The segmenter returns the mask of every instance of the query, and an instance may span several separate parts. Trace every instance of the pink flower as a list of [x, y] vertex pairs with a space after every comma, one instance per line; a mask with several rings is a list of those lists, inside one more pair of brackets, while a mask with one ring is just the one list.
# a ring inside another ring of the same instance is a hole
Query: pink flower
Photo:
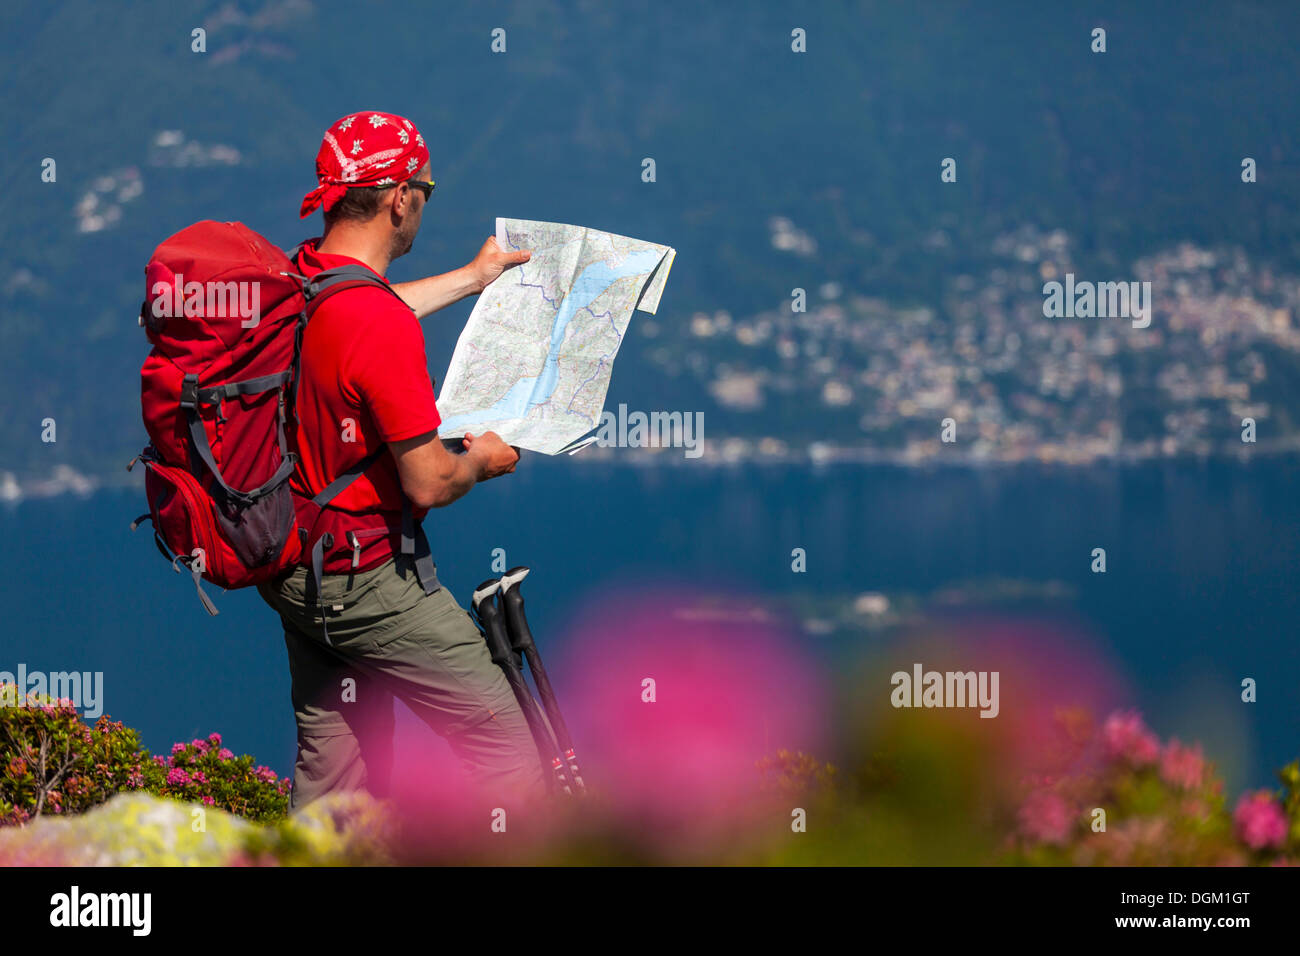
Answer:
[[170, 785], [184, 785], [190, 782], [189, 774], [183, 768], [172, 768], [169, 772], [166, 778], [166, 783]]
[[253, 771], [253, 775], [264, 782], [273, 783], [278, 779], [274, 771], [265, 766], [259, 766]]
[[228, 760], [234, 758], [233, 752], [225, 748], [221, 748], [218, 752], [218, 758], [221, 760]]
[[173, 745], [171, 752], [173, 756], [177, 755], [181, 753], [185, 750], [186, 745], [182, 743], [178, 742]]
[[1234, 819], [1239, 837], [1250, 847], [1257, 850], [1270, 847], [1280, 847], [1285, 841], [1287, 833], [1287, 821], [1282, 808], [1267, 789], [1243, 794], [1234, 812]]
[[220, 733], [213, 732], [207, 739], [209, 744], [213, 747], [220, 747], [222, 740]]
[[190, 744], [200, 753], [206, 753], [208, 749], [208, 745], [206, 741], [196, 737]]
[[1018, 815], [1021, 832], [1035, 842], [1062, 844], [1068, 839], [1075, 816], [1065, 799], [1054, 791], [1037, 791], [1029, 796], [1021, 807]]
[[209, 795], [205, 795], [202, 799], [202, 803], [206, 805], [211, 806], [215, 804], [215, 801], [213, 797]]
[[1196, 789], [1203, 783], [1206, 767], [1200, 744], [1188, 747], [1173, 739], [1165, 749], [1160, 759], [1160, 775], [1165, 782], [1173, 786], [1188, 790]]
[[1159, 757], [1159, 741], [1146, 727], [1138, 711], [1114, 712], [1106, 720], [1102, 729], [1103, 744], [1108, 757], [1121, 760], [1138, 767], [1149, 765]]
[[191, 781], [197, 784], [206, 784], [206, 776], [200, 771], [195, 771], [191, 776]]
[[167, 766], [169, 762], [168, 758], [162, 755], [154, 755], [153, 758], [154, 762], [160, 766]]

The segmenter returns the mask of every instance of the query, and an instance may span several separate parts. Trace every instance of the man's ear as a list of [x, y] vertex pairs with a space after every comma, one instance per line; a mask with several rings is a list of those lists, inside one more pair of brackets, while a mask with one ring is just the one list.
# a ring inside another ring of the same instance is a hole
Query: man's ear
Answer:
[[405, 188], [400, 184], [393, 187], [390, 199], [390, 210], [396, 219], [410, 212], [411, 200], [410, 194], [412, 191], [409, 186]]

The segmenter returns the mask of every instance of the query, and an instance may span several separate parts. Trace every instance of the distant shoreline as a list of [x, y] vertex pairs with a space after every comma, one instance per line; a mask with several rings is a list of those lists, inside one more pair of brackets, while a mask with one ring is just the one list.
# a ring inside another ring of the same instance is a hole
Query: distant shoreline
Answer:
[[[687, 467], [710, 470], [756, 467], [763, 469], [805, 467], [813, 469], [879, 467], [928, 473], [940, 471], [981, 471], [1005, 473], [1035, 469], [1055, 473], [1103, 468], [1135, 469], [1157, 464], [1181, 465], [1234, 464], [1248, 466], [1258, 459], [1273, 462], [1292, 460], [1300, 463], [1300, 440], [1256, 445], [1233, 453], [1225, 450], [1163, 452], [1134, 450], [1076, 460], [1052, 454], [1036, 457], [982, 457], [940, 452], [922, 457], [902, 451], [858, 448], [818, 443], [799, 449], [760, 453], [753, 450], [757, 442], [750, 439], [726, 439], [721, 442], [709, 442], [702, 457], [686, 459], [679, 448], [603, 448], [593, 445], [572, 456], [526, 455], [525, 464], [549, 456], [556, 462], [573, 461], [585, 467], [600, 465], [617, 468], [654, 469]], [[19, 478], [11, 472], [0, 472], [0, 506], [72, 496], [85, 499], [101, 491], [142, 489], [143, 473], [82, 473], [66, 465], [56, 466], [47, 477]]]

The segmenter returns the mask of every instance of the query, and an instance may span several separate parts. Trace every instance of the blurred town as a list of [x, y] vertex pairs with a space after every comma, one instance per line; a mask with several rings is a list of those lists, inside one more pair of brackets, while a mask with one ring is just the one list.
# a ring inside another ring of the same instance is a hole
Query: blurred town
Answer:
[[[1038, 462], [1084, 464], [1104, 459], [1142, 460], [1161, 457], [1294, 450], [1300, 443], [1292, 414], [1300, 379], [1300, 332], [1293, 321], [1300, 298], [1300, 280], [1253, 263], [1242, 253], [1182, 244], [1134, 263], [1126, 274], [1090, 276], [1073, 261], [1069, 235], [1027, 226], [997, 237], [990, 248], [997, 264], [983, 274], [953, 274], [936, 296], [938, 306], [905, 306], [828, 282], [807, 291], [807, 311], [795, 312], [790, 302], [752, 316], [697, 312], [679, 327], [639, 314], [635, 323], [651, 361], [669, 378], [688, 377], [705, 387], [723, 414], [706, 416], [704, 461], [723, 462], [751, 459], [881, 462]], [[1045, 318], [1043, 284], [1071, 273], [1098, 281], [1150, 281], [1154, 305], [1150, 328], [1135, 328], [1128, 318]], [[772, 247], [811, 256], [816, 245], [786, 218], [771, 221]], [[1255, 443], [1243, 442], [1243, 418], [1255, 421]], [[951, 418], [951, 442], [940, 439], [943, 420]], [[936, 232], [930, 242], [940, 248], [948, 239]], [[609, 457], [613, 449], [593, 449], [592, 457]]]
[[[1149, 328], [1135, 328], [1129, 318], [1046, 318], [1042, 284], [1087, 271], [1076, 265], [1067, 234], [1024, 226], [991, 242], [996, 264], [985, 272], [953, 274], [937, 293], [938, 306], [904, 305], [827, 282], [806, 291], [806, 311], [795, 312], [789, 303], [746, 317], [719, 311], [674, 318], [637, 313], [631, 326], [634, 345], [658, 374], [669, 379], [660, 394], [681, 394], [689, 383], [705, 405], [680, 413], [704, 412], [703, 456], [685, 457], [678, 447], [587, 447], [572, 461], [732, 464], [748, 461], [921, 464], [1039, 463], [1082, 465], [1103, 460], [1137, 461], [1184, 456], [1272, 454], [1300, 450], [1300, 429], [1291, 409], [1300, 408], [1300, 278], [1254, 263], [1240, 250], [1212, 250], [1185, 243], [1135, 262], [1127, 275], [1097, 275], [1095, 281], [1151, 281], [1153, 312]], [[0, 501], [91, 491], [104, 481], [61, 464], [46, 480], [21, 482], [10, 472], [0, 472]], [[772, 248], [811, 257], [816, 243], [785, 218], [771, 222]], [[1247, 419], [1254, 421], [1254, 442], [1243, 441]], [[950, 442], [942, 439], [944, 419], [951, 419]], [[929, 241], [940, 248], [948, 239], [936, 232]]]

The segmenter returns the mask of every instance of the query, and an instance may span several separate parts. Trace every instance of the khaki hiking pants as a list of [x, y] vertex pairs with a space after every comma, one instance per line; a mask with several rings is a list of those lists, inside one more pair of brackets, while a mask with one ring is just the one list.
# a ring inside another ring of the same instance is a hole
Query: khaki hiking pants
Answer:
[[434, 731], [445, 738], [485, 797], [503, 805], [540, 798], [545, 786], [539, 755], [523, 714], [500, 668], [494, 664], [475, 623], [445, 587], [426, 596], [408, 557], [400, 556], [377, 568], [353, 574], [325, 575], [321, 596], [328, 622], [327, 644], [308, 568], [301, 568], [257, 588], [265, 601], [281, 615], [290, 668], [298, 744], [290, 806], [292, 811], [331, 791], [366, 789], [381, 796], [386, 792], [392, 757], [393, 698], [400, 699]]

